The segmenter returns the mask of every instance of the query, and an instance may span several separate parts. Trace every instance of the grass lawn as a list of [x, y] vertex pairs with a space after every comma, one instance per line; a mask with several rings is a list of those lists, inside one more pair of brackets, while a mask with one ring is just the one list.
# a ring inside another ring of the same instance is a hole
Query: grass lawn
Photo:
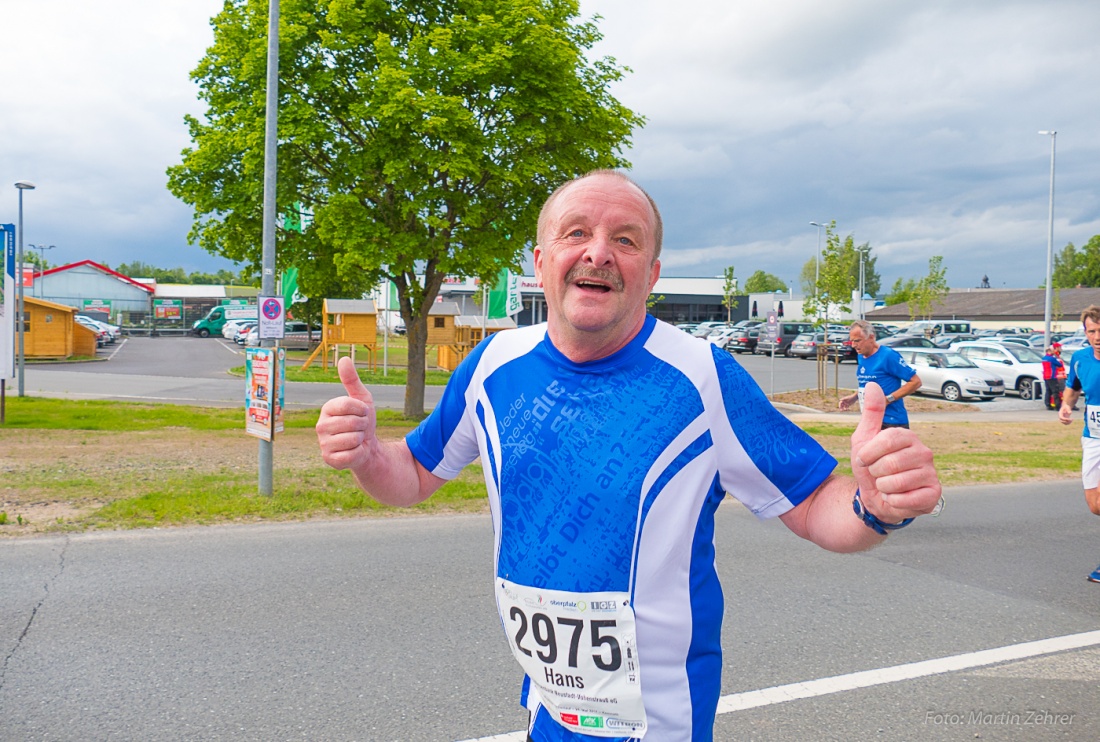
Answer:
[[[472, 466], [423, 505], [407, 510], [383, 507], [361, 493], [348, 473], [331, 470], [320, 459], [313, 428], [318, 411], [287, 412], [284, 432], [275, 439], [274, 496], [257, 495], [257, 440], [243, 433], [243, 411], [166, 405], [19, 397], [7, 400], [7, 422], [0, 430], [0, 537], [55, 531], [415, 513], [481, 512], [487, 509], [480, 467]], [[1080, 474], [1079, 426], [1060, 426], [1053, 418], [1043, 423], [983, 423], [951, 422], [917, 423], [913, 427], [933, 450], [944, 484], [952, 485], [1074, 478]], [[809, 423], [805, 428], [847, 467], [852, 422]], [[387, 440], [402, 437], [416, 424], [394, 411], [379, 411], [379, 436]]]

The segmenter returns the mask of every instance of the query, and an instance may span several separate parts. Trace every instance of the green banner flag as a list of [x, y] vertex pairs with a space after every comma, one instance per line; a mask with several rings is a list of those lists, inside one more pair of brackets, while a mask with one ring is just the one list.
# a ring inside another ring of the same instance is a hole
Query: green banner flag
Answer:
[[519, 276], [512, 274], [510, 270], [505, 269], [500, 272], [496, 285], [489, 293], [489, 300], [487, 316], [490, 319], [498, 319], [514, 315], [521, 311], [523, 307], [519, 286]]

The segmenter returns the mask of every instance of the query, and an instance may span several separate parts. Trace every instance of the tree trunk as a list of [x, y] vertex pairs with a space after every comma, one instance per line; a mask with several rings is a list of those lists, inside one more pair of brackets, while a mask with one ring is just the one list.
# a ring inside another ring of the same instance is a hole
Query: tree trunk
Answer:
[[425, 313], [413, 319], [406, 318], [406, 335], [408, 346], [407, 377], [405, 391], [404, 416], [417, 421], [425, 416], [424, 394], [425, 388], [426, 354], [426, 346], [429, 316]]

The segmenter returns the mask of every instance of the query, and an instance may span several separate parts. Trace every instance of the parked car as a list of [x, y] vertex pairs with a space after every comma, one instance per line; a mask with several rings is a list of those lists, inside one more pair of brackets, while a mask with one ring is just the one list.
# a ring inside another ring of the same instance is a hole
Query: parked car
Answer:
[[[307, 349], [311, 347], [313, 339], [319, 340], [321, 329], [317, 327], [310, 328], [305, 322], [295, 321], [287, 321], [284, 326], [284, 336], [279, 342], [279, 346], [290, 349]], [[255, 347], [259, 345], [258, 325], [249, 329], [244, 344], [249, 347]]]
[[980, 337], [972, 333], [945, 333], [933, 337], [932, 340], [935, 345], [940, 348], [947, 349], [952, 345], [959, 342], [977, 341]]
[[792, 341], [800, 334], [813, 331], [813, 327], [810, 323], [800, 322], [790, 322], [780, 321], [777, 328], [778, 335], [775, 341], [770, 341], [767, 336], [766, 325], [762, 325], [760, 330], [761, 335], [754, 353], [786, 355]]
[[1062, 346], [1062, 355], [1064, 359], [1068, 359], [1072, 354], [1088, 345], [1087, 337], [1082, 333], [1075, 333], [1065, 337], [1059, 341]]
[[[1045, 333], [1035, 333], [1027, 338], [1029, 346], [1040, 352], [1044, 352], [1047, 346]], [[1051, 342], [1057, 342], [1061, 343], [1064, 339], [1072, 336], [1072, 333], [1064, 332], [1051, 332]]]
[[825, 332], [808, 332], [800, 334], [793, 339], [788, 350], [788, 355], [795, 357], [800, 357], [806, 359], [812, 359], [816, 358], [817, 352], [817, 348], [825, 343]]
[[234, 340], [242, 327], [250, 323], [255, 325], [256, 320], [237, 319], [226, 321], [223, 326], [221, 334], [226, 339]]
[[102, 347], [113, 341], [106, 330], [90, 319], [77, 314], [73, 319], [79, 324], [95, 334], [96, 338], [96, 347]]
[[1001, 335], [990, 338], [986, 338], [987, 341], [992, 341], [1004, 344], [1021, 346], [1031, 348], [1031, 346], [1026, 337], [1022, 336], [1006, 335]]
[[232, 339], [239, 345], [245, 345], [249, 332], [258, 325], [258, 321], [242, 321]]
[[937, 347], [932, 341], [925, 337], [919, 335], [899, 334], [880, 340], [878, 344], [897, 349], [904, 348], [927, 348], [936, 349]]
[[98, 326], [106, 330], [111, 339], [111, 343], [120, 339], [122, 335], [122, 328], [118, 325], [112, 324], [104, 320], [99, 319], [83, 314], [78, 313], [76, 317], [84, 317], [90, 320]]
[[725, 349], [729, 340], [746, 331], [742, 328], [730, 327], [723, 327], [713, 332], [706, 337], [707, 341], [720, 348]]
[[1043, 380], [1042, 358], [1035, 350], [1025, 346], [987, 341], [957, 343], [952, 349], [966, 357], [978, 366], [1003, 378], [1006, 390], [1013, 390], [1023, 399], [1028, 400], [1041, 398]]
[[857, 353], [850, 340], [848, 331], [842, 332], [833, 332], [828, 335], [826, 346], [826, 353], [830, 359], [839, 359], [840, 363], [846, 360], [857, 360]]
[[918, 393], [940, 395], [950, 402], [970, 398], [988, 400], [1005, 394], [1004, 380], [996, 374], [981, 368], [964, 356], [956, 352], [903, 347], [899, 352], [904, 360], [915, 369], [922, 382]]
[[728, 326], [726, 322], [718, 321], [706, 321], [704, 322], [700, 322], [695, 330], [692, 334], [696, 337], [706, 338], [714, 331]]
[[750, 328], [741, 328], [742, 332], [731, 337], [726, 344], [726, 350], [731, 353], [739, 354], [754, 351], [759, 341], [759, 327], [752, 327]]

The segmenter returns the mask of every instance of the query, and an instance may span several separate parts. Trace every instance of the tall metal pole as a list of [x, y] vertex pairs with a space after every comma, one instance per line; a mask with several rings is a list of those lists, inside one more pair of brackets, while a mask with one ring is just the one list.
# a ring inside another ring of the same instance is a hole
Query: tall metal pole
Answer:
[[822, 224], [811, 220], [810, 225], [817, 227], [817, 251], [815, 254], [815, 272], [814, 293], [815, 299], [818, 295], [819, 270], [820, 254], [821, 232]]
[[1038, 134], [1049, 135], [1051, 143], [1050, 166], [1049, 204], [1048, 217], [1048, 240], [1046, 266], [1045, 301], [1045, 309], [1044, 314], [1045, 326], [1044, 347], [1050, 347], [1052, 333], [1051, 328], [1053, 295], [1052, 278], [1053, 252], [1053, 236], [1054, 222], [1053, 218], [1055, 179], [1055, 150], [1057, 130], [1039, 131]]
[[[268, 48], [267, 55], [263, 210], [261, 296], [275, 296], [277, 181], [278, 64], [279, 44], [279, 0], [269, 0]], [[273, 492], [273, 471], [274, 441], [260, 439], [258, 455], [258, 488], [261, 495], [271, 496]], [[277, 343], [271, 339], [264, 339], [260, 341], [260, 347], [274, 347]], [[275, 414], [276, 396], [271, 395], [271, 415]], [[273, 369], [273, 377], [277, 372]]]
[[18, 328], [17, 336], [18, 340], [17, 354], [18, 358], [17, 381], [17, 397], [23, 397], [25, 393], [24, 373], [25, 369], [25, 329], [24, 282], [24, 263], [23, 191], [35, 189], [35, 184], [25, 181], [21, 181], [14, 184], [19, 191], [18, 206], [17, 281], [17, 313], [16, 317]]

